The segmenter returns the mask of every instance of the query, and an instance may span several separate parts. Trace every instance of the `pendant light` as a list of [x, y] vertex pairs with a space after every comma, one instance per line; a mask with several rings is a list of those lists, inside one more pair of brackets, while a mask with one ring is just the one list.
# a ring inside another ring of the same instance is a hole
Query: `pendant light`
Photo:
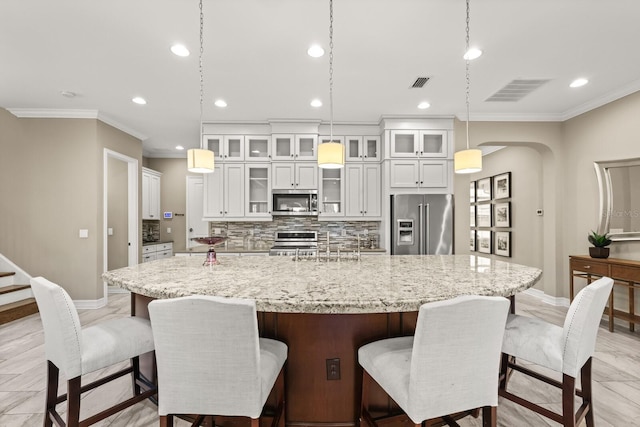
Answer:
[[[469, 128], [470, 94], [470, 75], [469, 64], [470, 60], [468, 56], [465, 57], [466, 67], [466, 149], [459, 151], [454, 154], [454, 165], [455, 173], [462, 174], [467, 174], [479, 172], [482, 170], [482, 152], [478, 149], [469, 149]], [[469, 51], [469, 34], [470, 12], [470, 0], [466, 0], [466, 46], [465, 53]]]
[[345, 146], [339, 142], [333, 140], [333, 0], [329, 0], [330, 15], [329, 38], [329, 45], [330, 49], [329, 58], [329, 89], [330, 111], [330, 138], [329, 142], [319, 144], [318, 149], [318, 167], [326, 169], [336, 169], [344, 167], [345, 155]]
[[[213, 151], [205, 149], [189, 149], [187, 153], [187, 167], [189, 172], [196, 173], [213, 173], [215, 164], [215, 156]], [[200, 84], [200, 141], [203, 141], [202, 135], [203, 131], [202, 119], [203, 115], [204, 82], [203, 77], [203, 25], [204, 21], [203, 6], [202, 0], [199, 1], [200, 16], [200, 43], [199, 62]]]

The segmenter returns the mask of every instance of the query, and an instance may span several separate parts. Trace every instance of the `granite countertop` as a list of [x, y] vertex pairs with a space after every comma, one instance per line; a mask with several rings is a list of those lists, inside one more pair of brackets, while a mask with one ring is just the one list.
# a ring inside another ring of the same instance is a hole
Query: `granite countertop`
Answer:
[[258, 311], [294, 313], [376, 313], [417, 311], [420, 305], [426, 302], [449, 299], [459, 295], [469, 294], [509, 296], [532, 287], [542, 275], [539, 269], [474, 255], [382, 256], [364, 257], [359, 261], [321, 262], [311, 260], [294, 262], [290, 257], [224, 257], [219, 265], [203, 267], [201, 257], [175, 257], [150, 262], [103, 273], [103, 279], [111, 285], [118, 286], [135, 293], [155, 298], [169, 298], [197, 294], [201, 294], [255, 299]]
[[[259, 249], [235, 248], [225, 248], [221, 245], [215, 247], [216, 253], [268, 253], [270, 248], [263, 249]], [[208, 246], [204, 245], [184, 250], [175, 251], [175, 253], [200, 253], [204, 254], [208, 252]], [[374, 249], [361, 249], [361, 253], [384, 253], [387, 251], [385, 249], [378, 248]], [[345, 253], [350, 253], [354, 251], [345, 250]]]

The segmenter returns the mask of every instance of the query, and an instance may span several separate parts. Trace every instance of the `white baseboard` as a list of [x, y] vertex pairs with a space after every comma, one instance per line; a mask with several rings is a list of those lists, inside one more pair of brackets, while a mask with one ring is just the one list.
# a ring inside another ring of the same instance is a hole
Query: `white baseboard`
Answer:
[[127, 294], [131, 292], [127, 290], [116, 286], [108, 286], [108, 294]]
[[97, 309], [106, 306], [107, 302], [107, 298], [99, 298], [101, 299], [93, 300], [74, 300], [73, 302], [77, 309]]
[[570, 303], [568, 298], [562, 297], [554, 297], [546, 294], [540, 290], [531, 288], [523, 292], [524, 293], [533, 297], [547, 304], [554, 306], [569, 307]]

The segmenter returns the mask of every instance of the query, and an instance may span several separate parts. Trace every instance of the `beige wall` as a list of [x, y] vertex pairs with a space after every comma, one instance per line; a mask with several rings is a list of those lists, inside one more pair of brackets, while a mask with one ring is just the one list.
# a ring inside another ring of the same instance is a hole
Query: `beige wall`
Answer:
[[[135, 142], [140, 160], [142, 151], [141, 142], [94, 119], [18, 119], [5, 110], [0, 108], [0, 219], [0, 252], [33, 276], [41, 275], [63, 286], [75, 300], [97, 300], [103, 297], [103, 284], [100, 277], [103, 270], [103, 147], [121, 147], [120, 138]], [[83, 240], [78, 237], [80, 228], [89, 230], [89, 238]]]

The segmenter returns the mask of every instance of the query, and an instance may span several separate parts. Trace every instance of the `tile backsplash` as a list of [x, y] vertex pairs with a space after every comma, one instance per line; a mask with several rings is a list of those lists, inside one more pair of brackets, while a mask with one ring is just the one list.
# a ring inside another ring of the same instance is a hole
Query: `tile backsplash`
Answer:
[[353, 250], [357, 248], [358, 234], [361, 239], [361, 246], [371, 247], [373, 240], [373, 247], [379, 248], [379, 239], [380, 221], [319, 221], [313, 217], [275, 218], [268, 222], [210, 222], [210, 235], [220, 235], [229, 237], [226, 243], [228, 249], [237, 249], [246, 248], [248, 243], [255, 248], [269, 249], [273, 244], [275, 232], [283, 230], [309, 230], [318, 232], [318, 242], [321, 248], [325, 246], [328, 231], [332, 248], [337, 246], [345, 250]]
[[150, 242], [156, 242], [160, 241], [160, 222], [151, 220], [143, 220], [142, 225], [142, 235], [143, 243]]

